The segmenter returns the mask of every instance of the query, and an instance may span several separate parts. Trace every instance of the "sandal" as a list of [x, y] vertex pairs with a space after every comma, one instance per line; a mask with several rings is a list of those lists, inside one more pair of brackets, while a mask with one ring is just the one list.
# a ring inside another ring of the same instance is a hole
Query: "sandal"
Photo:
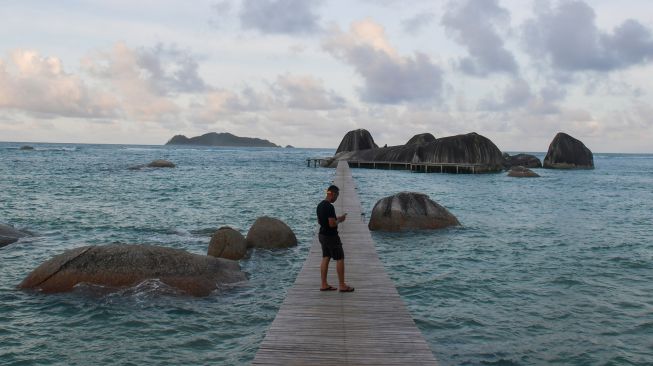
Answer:
[[355, 288], [348, 286], [344, 289], [340, 289], [339, 292], [353, 292]]
[[336, 288], [331, 286], [329, 286], [325, 288], [320, 288], [320, 291], [332, 291], [336, 290]]

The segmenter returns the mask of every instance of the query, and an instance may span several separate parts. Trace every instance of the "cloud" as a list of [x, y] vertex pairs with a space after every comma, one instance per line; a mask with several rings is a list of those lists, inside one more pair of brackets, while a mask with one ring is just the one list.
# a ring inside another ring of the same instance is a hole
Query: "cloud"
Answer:
[[160, 43], [150, 48], [130, 48], [125, 44], [120, 42], [115, 44], [111, 52], [99, 52], [84, 60], [84, 65], [88, 71], [95, 76], [108, 79], [124, 79], [134, 77], [145, 84], [154, 93], [161, 95], [169, 95], [177, 93], [187, 93], [202, 92], [208, 89], [207, 85], [198, 73], [198, 62], [186, 51], [180, 50], [174, 46], [168, 46]]
[[198, 74], [198, 63], [190, 54], [175, 47], [159, 44], [150, 48], [131, 48], [123, 43], [117, 43], [109, 50], [93, 52], [81, 61], [81, 74], [67, 73], [60, 58], [40, 56], [37, 51], [19, 50], [13, 51], [7, 61], [0, 59], [0, 108], [19, 110], [49, 118], [58, 117], [69, 117], [95, 119], [121, 119], [166, 122], [174, 123], [182, 110], [174, 100], [180, 93], [201, 94], [211, 89]]
[[502, 112], [522, 109], [531, 114], [545, 115], [561, 113], [561, 109], [558, 104], [565, 99], [567, 94], [565, 89], [559, 85], [552, 82], [544, 86], [538, 91], [534, 91], [530, 84], [524, 79], [518, 78], [511, 81], [501, 92], [500, 99], [491, 94], [480, 100], [478, 104], [477, 111], [483, 111]]
[[214, 16], [209, 19], [209, 24], [216, 28], [221, 28], [225, 20], [230, 18], [232, 9], [232, 4], [231, 0], [222, 0], [217, 2], [212, 5], [213, 14]]
[[409, 18], [402, 21], [401, 24], [404, 31], [411, 34], [417, 34], [423, 28], [431, 24], [435, 21], [435, 14], [431, 12], [421, 13]]
[[19, 110], [49, 118], [60, 116], [80, 118], [104, 118], [116, 116], [118, 112], [118, 101], [110, 95], [87, 85], [79, 76], [65, 72], [63, 62], [57, 57], [42, 57], [38, 52], [31, 50], [14, 50], [9, 56], [7, 61], [0, 59], [0, 108]]
[[130, 48], [126, 44], [119, 42], [114, 45], [111, 50], [96, 52], [85, 58], [82, 62], [83, 69], [92, 77], [100, 81], [118, 98], [125, 117], [137, 120], [160, 121], [173, 121], [181, 110], [169, 95], [184, 89], [186, 81], [177, 80], [189, 71], [178, 70], [164, 71], [158, 59], [153, 58], [157, 51]]
[[561, 112], [560, 103], [564, 101], [567, 96], [567, 90], [556, 83], [552, 82], [540, 89], [538, 97], [531, 102], [530, 110], [535, 114], [556, 114]]
[[463, 1], [450, 1], [441, 22], [447, 31], [457, 42], [466, 47], [470, 56], [459, 60], [459, 66], [462, 71], [470, 75], [483, 76], [493, 73], [502, 73], [515, 74], [518, 70], [518, 66], [512, 53], [505, 49], [503, 38], [499, 35], [498, 28], [509, 24], [510, 14], [507, 10], [499, 6], [498, 0], [467, 0]]
[[207, 86], [203, 79], [198, 75], [198, 62], [186, 51], [180, 50], [174, 46], [168, 46], [160, 43], [152, 48], [141, 48], [137, 50], [138, 57], [137, 60], [138, 65], [148, 74], [144, 76], [150, 79], [159, 93], [164, 94], [178, 92], [202, 92], [206, 90]]
[[413, 57], [402, 57], [389, 43], [386, 38], [383, 27], [370, 20], [366, 20], [353, 23], [349, 32], [345, 33], [335, 28], [323, 44], [324, 49], [335, 57], [343, 60], [354, 67], [364, 80], [364, 86], [360, 91], [363, 101], [386, 104], [395, 104], [403, 102], [412, 102], [439, 99], [442, 89], [442, 70], [425, 54], [417, 52]]
[[[248, 86], [244, 88], [239, 92], [215, 89], [196, 97], [190, 107], [188, 115], [191, 122], [200, 125], [206, 125], [214, 123], [237, 122], [257, 120], [271, 116], [298, 116], [307, 114], [287, 113], [283, 111], [323, 111], [339, 109], [346, 106], [345, 100], [334, 92], [326, 89], [322, 81], [311, 76], [286, 74], [278, 76], [276, 80], [260, 91]], [[281, 124], [294, 123], [290, 120], [279, 120]]]
[[319, 21], [319, 17], [315, 12], [316, 7], [323, 2], [320, 0], [244, 0], [242, 6], [240, 14], [241, 26], [246, 29], [251, 29], [256, 30], [262, 33], [279, 34], [307, 34], [314, 33], [320, 30]]
[[525, 106], [534, 97], [531, 91], [529, 84], [523, 79], [514, 79], [503, 91], [501, 101], [497, 101], [493, 95], [480, 100], [478, 110], [488, 110], [495, 111], [512, 109]]
[[535, 18], [529, 20], [522, 25], [523, 39], [527, 49], [535, 59], [545, 59], [555, 69], [568, 72], [585, 71], [608, 71], [626, 68], [631, 66], [650, 62], [653, 56], [653, 37], [650, 29], [635, 20], [631, 19], [625, 21], [610, 33], [599, 30], [595, 22], [596, 15], [593, 9], [583, 1], [564, 1], [558, 3], [555, 8], [546, 7], [540, 10]]
[[344, 106], [345, 100], [334, 92], [326, 90], [321, 80], [308, 76], [299, 76], [286, 74], [278, 77], [276, 82], [275, 87], [285, 99], [285, 104], [290, 108], [312, 110], [324, 110], [340, 108]]
[[190, 104], [189, 113], [191, 122], [198, 124], [205, 124], [212, 123], [219, 119], [227, 117], [233, 114], [237, 114], [241, 104], [240, 97], [235, 93], [224, 90], [213, 90], [199, 97], [195, 102]]

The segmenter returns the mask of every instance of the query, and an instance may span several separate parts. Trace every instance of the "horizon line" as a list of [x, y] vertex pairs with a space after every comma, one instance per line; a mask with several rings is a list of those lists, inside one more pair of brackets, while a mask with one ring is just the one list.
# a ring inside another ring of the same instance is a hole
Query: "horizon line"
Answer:
[[[156, 144], [146, 144], [124, 143], [101, 143], [79, 142], [55, 142], [33, 141], [0, 141], [0, 143], [21, 144], [43, 144], [80, 145], [95, 145], [118, 146], [192, 146], [196, 147], [201, 146], [207, 147], [248, 148], [273, 148], [271, 147], [239, 146], [224, 146], [202, 145], [176, 145]], [[618, 154], [641, 155], [653, 155], [653, 152], [629, 152], [607, 151], [601, 151], [599, 152], [591, 152], [594, 154]], [[502, 152], [536, 153], [547, 153], [547, 151], [532, 151], [515, 149], [499, 150]], [[333, 148], [329, 147], [300, 147], [291, 145], [292, 148], [301, 149], [311, 149], [332, 150], [336, 150], [337, 146]], [[276, 148], [286, 149], [287, 147], [279, 145]], [[402, 145], [392, 145], [395, 146], [404, 146]]]

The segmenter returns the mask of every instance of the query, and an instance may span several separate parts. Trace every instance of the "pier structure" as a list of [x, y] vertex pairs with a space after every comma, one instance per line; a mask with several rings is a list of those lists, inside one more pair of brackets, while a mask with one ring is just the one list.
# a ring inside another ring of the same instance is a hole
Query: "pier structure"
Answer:
[[[472, 174], [482, 173], [482, 164], [450, 163], [415, 162], [378, 161], [369, 161], [351, 160], [347, 162], [351, 168], [382, 169], [389, 170], [408, 170], [412, 172], [431, 173], [450, 173], [461, 174], [463, 173]], [[320, 166], [322, 162], [327, 160], [327, 158], [309, 158], [307, 161], [307, 166], [310, 167], [312, 163], [314, 167]]]
[[328, 160], [330, 158], [308, 158], [307, 161], [307, 166], [311, 168], [311, 164], [315, 167], [321, 166], [321, 163], [324, 161]]
[[[308, 256], [293, 285], [289, 290], [254, 359], [253, 365], [437, 365], [436, 360], [430, 348], [417, 327], [379, 258], [372, 238], [364, 218], [351, 173], [347, 162], [339, 161], [334, 182], [341, 190], [335, 205], [337, 216], [347, 212], [347, 219], [338, 226], [345, 253], [346, 282], [355, 288], [355, 292], [320, 291], [320, 276], [321, 248], [316, 234], [311, 246]], [[333, 260], [329, 269], [328, 282], [336, 288], [338, 282]]]

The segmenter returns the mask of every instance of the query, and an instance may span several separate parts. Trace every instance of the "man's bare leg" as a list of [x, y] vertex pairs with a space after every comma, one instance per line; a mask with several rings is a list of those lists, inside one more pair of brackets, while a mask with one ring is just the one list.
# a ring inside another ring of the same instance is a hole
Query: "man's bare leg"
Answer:
[[345, 270], [344, 259], [341, 259], [336, 261], [336, 267], [339, 283], [339, 291], [342, 292], [353, 292], [354, 288], [349, 286], [345, 282]]
[[342, 290], [347, 288], [348, 287], [345, 282], [345, 270], [344, 259], [341, 259], [336, 261], [336, 266], [337, 274], [339, 282], [339, 289]]
[[320, 267], [321, 277], [321, 288], [324, 289], [329, 287], [327, 280], [328, 268], [330, 261], [330, 257], [323, 257], [321, 263]]

